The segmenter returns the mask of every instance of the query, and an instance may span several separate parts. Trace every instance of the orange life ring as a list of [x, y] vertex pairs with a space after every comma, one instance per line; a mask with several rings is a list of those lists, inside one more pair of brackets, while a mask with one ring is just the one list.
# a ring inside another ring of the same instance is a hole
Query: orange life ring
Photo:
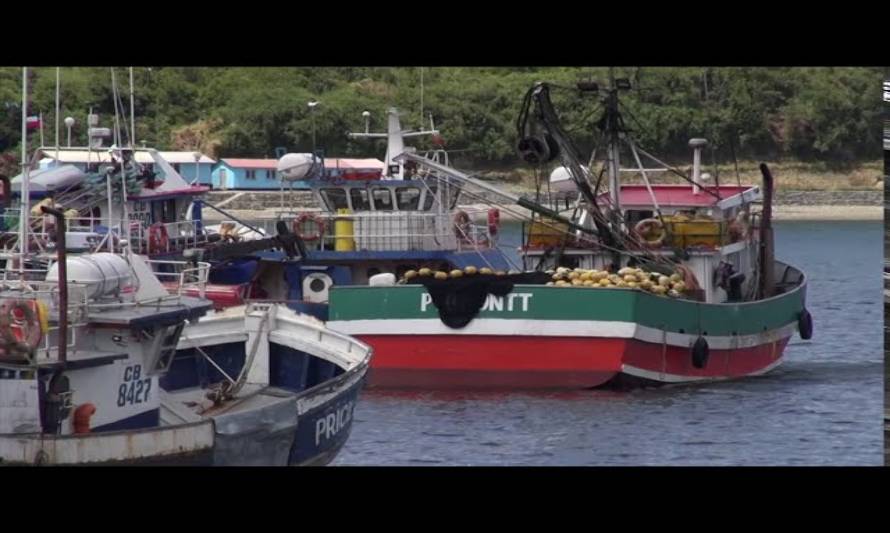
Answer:
[[168, 233], [166, 227], [163, 223], [158, 222], [151, 225], [149, 229], [149, 253], [156, 253], [168, 251], [169, 239]]
[[[634, 227], [634, 231], [639, 238], [641, 239], [645, 246], [652, 248], [657, 248], [662, 246], [666, 237], [666, 231], [664, 225], [659, 219], [653, 218], [649, 218], [639, 221]], [[649, 237], [652, 233], [653, 229], [659, 230], [659, 235], [654, 239]]]
[[[293, 232], [304, 241], [309, 242], [320, 240], [323, 236], [325, 228], [325, 220], [313, 213], [303, 213], [297, 217], [293, 224]], [[311, 219], [315, 224], [317, 229], [315, 233], [307, 234], [302, 231], [302, 225]]]
[[11, 355], [11, 352], [15, 352], [31, 354], [38, 348], [45, 332], [41, 319], [39, 303], [35, 300], [9, 300], [0, 305], [0, 355]]
[[454, 232], [459, 241], [464, 242], [471, 242], [470, 231], [470, 219], [468, 214], [462, 210], [456, 212], [453, 220]]
[[500, 219], [499, 218], [499, 208], [490, 208], [488, 211], [488, 227], [489, 235], [493, 237], [497, 235], [499, 228]]

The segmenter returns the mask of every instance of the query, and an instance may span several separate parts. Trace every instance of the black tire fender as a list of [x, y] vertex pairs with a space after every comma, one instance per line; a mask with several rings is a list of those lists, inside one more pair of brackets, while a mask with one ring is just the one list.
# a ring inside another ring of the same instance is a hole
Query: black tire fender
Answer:
[[700, 336], [693, 345], [691, 349], [691, 359], [694, 367], [700, 369], [705, 368], [707, 364], [709, 355], [709, 346], [704, 337]]
[[803, 309], [800, 313], [798, 319], [798, 326], [800, 337], [805, 340], [811, 339], [813, 334], [813, 320], [811, 315], [807, 309]]

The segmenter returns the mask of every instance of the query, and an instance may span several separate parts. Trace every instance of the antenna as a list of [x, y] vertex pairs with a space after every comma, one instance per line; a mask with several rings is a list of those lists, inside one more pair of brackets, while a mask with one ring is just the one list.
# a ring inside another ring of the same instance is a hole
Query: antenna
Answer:
[[392, 107], [387, 110], [387, 133], [372, 133], [368, 131], [368, 118], [371, 114], [365, 110], [362, 114], [366, 121], [366, 131], [362, 133], [347, 133], [349, 139], [364, 138], [387, 138], [387, 150], [385, 158], [385, 178], [402, 180], [404, 176], [404, 164], [393, 160], [405, 151], [404, 139], [425, 135], [432, 135], [436, 136], [440, 133], [434, 129], [427, 131], [407, 131], [402, 129], [397, 108]]
[[136, 142], [135, 120], [134, 101], [134, 78], [133, 67], [129, 67], [129, 78], [130, 100], [131, 129], [132, 133], [130, 139], [130, 147], [134, 149]]
[[[20, 226], [19, 249], [21, 256], [19, 267], [22, 279], [24, 282], [25, 266], [25, 258], [28, 252], [28, 231], [30, 223], [28, 218], [30, 210], [29, 207], [30, 196], [29, 183], [29, 168], [27, 157], [27, 115], [28, 93], [28, 67], [23, 67], [22, 90], [22, 100], [21, 133], [22, 139], [21, 158], [22, 172]], [[64, 246], [64, 243], [56, 243], [59, 245]]]
[[422, 129], [424, 116], [423, 110], [424, 106], [424, 67], [420, 67], [420, 123]]
[[56, 75], [55, 122], [55, 132], [56, 164], [58, 164], [59, 158], [59, 148], [60, 140], [59, 142], [60, 126], [60, 67], [56, 67]]

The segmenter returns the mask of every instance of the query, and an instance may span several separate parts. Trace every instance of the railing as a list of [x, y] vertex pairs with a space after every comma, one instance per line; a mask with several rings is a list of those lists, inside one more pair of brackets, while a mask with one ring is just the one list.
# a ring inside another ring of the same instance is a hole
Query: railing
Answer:
[[[651, 247], [668, 249], [705, 248], [713, 249], [743, 241], [749, 238], [756, 225], [754, 215], [750, 222], [743, 226], [734, 221], [707, 219], [678, 219], [668, 216], [664, 216], [664, 236], [660, 243]], [[533, 249], [544, 249], [564, 246], [570, 249], [584, 249], [595, 250], [600, 248], [597, 240], [583, 236], [580, 238], [563, 223], [544, 218], [538, 218], [529, 224], [523, 223], [522, 234], [525, 240], [522, 248]]]
[[[301, 234], [309, 250], [363, 251], [428, 251], [474, 249], [493, 247], [496, 238], [490, 234], [487, 225], [478, 225], [471, 222], [458, 226], [451, 214], [394, 211], [390, 212], [361, 212], [345, 214], [336, 214], [325, 212], [309, 212], [299, 215], [292, 213], [281, 213], [279, 218], [286, 221], [290, 230]], [[270, 234], [276, 234], [275, 224], [278, 220], [265, 220], [258, 224]], [[466, 209], [470, 221], [477, 215], [476, 210]]]
[[[58, 284], [44, 281], [20, 283], [8, 279], [3, 271], [6, 293], [4, 297], [25, 300], [37, 300], [44, 303], [48, 308], [50, 315], [58, 316], [60, 310]], [[88, 286], [84, 284], [69, 282], [69, 301], [67, 313], [69, 323], [68, 328], [68, 336], [66, 344], [69, 349], [74, 348], [77, 344], [78, 335], [76, 329], [87, 325], [85, 319], [89, 312], [89, 300], [87, 296]], [[40, 343], [34, 353], [34, 358], [30, 360], [32, 364], [48, 363], [57, 360], [59, 347], [61, 342], [58, 332], [60, 328], [56, 325], [49, 325]], [[37, 268], [30, 271], [37, 273]], [[45, 277], [46, 271], [42, 271]]]
[[130, 237], [132, 249], [141, 254], [153, 254], [177, 252], [192, 248], [198, 248], [206, 244], [208, 240], [206, 233], [200, 229], [199, 221], [179, 221], [161, 224], [164, 229], [165, 238], [159, 238], [152, 243], [152, 231], [158, 232], [160, 230], [153, 230], [151, 226], [146, 226], [142, 220], [130, 220]]
[[[108, 238], [112, 239], [112, 244], [115, 250], [119, 250], [119, 240], [129, 237], [132, 251], [142, 254], [152, 254], [178, 252], [190, 248], [197, 248], [207, 243], [207, 234], [200, 230], [199, 221], [178, 221], [161, 224], [165, 231], [158, 234], [158, 238], [163, 234], [166, 238], [159, 238], [151, 243], [152, 231], [152, 225], [147, 225], [144, 214], [138, 213], [130, 215], [129, 232], [125, 231], [126, 223], [120, 219], [76, 216], [66, 220], [66, 240], [69, 249], [80, 249], [93, 253], [100, 251], [108, 246]], [[29, 250], [38, 253], [48, 252], [55, 236], [55, 221], [51, 216], [30, 215]], [[8, 253], [18, 248], [19, 232], [19, 209], [9, 209], [0, 215], [0, 252]]]
[[[94, 217], [84, 217], [78, 216], [66, 220], [66, 241], [69, 248], [82, 249], [92, 252], [98, 251], [107, 244], [107, 238], [120, 239], [122, 221], [113, 219]], [[47, 252], [55, 237], [55, 219], [48, 215], [32, 215], [28, 216], [29, 222], [29, 249], [34, 252], [41, 253]], [[8, 253], [18, 248], [20, 218], [18, 209], [9, 209], [0, 214], [0, 251]], [[111, 233], [109, 238], [109, 229]]]
[[165, 260], [149, 260], [148, 263], [157, 277], [167, 288], [170, 293], [181, 296], [185, 293], [198, 294], [200, 298], [204, 298], [211, 265], [206, 262], [197, 262]]
[[[191, 293], [203, 298], [211, 264], [205, 262], [169, 261], [153, 260], [148, 262], [156, 275], [168, 289], [168, 295], [144, 301], [137, 300], [134, 286], [124, 287], [117, 295], [97, 299], [89, 296], [92, 287], [88, 284], [69, 281], [67, 314], [69, 323], [67, 345], [71, 350], [78, 345], [78, 329], [89, 325], [88, 317], [92, 313], [105, 311], [112, 312], [116, 310], [144, 305], [156, 306], [162, 302], [176, 302], [184, 295]], [[19, 270], [0, 269], [0, 290], [5, 298], [40, 301], [47, 305], [51, 318], [60, 315], [58, 282], [44, 280], [49, 269], [27, 269], [28, 279], [21, 282]], [[50, 324], [31, 362], [39, 364], [57, 360], [60, 340], [58, 337], [59, 326]]]

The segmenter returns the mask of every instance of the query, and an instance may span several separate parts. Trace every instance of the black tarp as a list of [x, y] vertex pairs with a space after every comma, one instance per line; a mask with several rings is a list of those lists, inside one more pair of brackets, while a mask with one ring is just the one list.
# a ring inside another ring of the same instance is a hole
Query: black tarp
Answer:
[[504, 296], [510, 293], [516, 284], [543, 284], [551, 280], [551, 275], [543, 272], [533, 272], [499, 276], [481, 274], [469, 275], [443, 280], [438, 280], [432, 277], [415, 277], [407, 283], [424, 285], [439, 313], [440, 318], [444, 324], [453, 329], [463, 328], [474, 319], [490, 294], [497, 296]]

